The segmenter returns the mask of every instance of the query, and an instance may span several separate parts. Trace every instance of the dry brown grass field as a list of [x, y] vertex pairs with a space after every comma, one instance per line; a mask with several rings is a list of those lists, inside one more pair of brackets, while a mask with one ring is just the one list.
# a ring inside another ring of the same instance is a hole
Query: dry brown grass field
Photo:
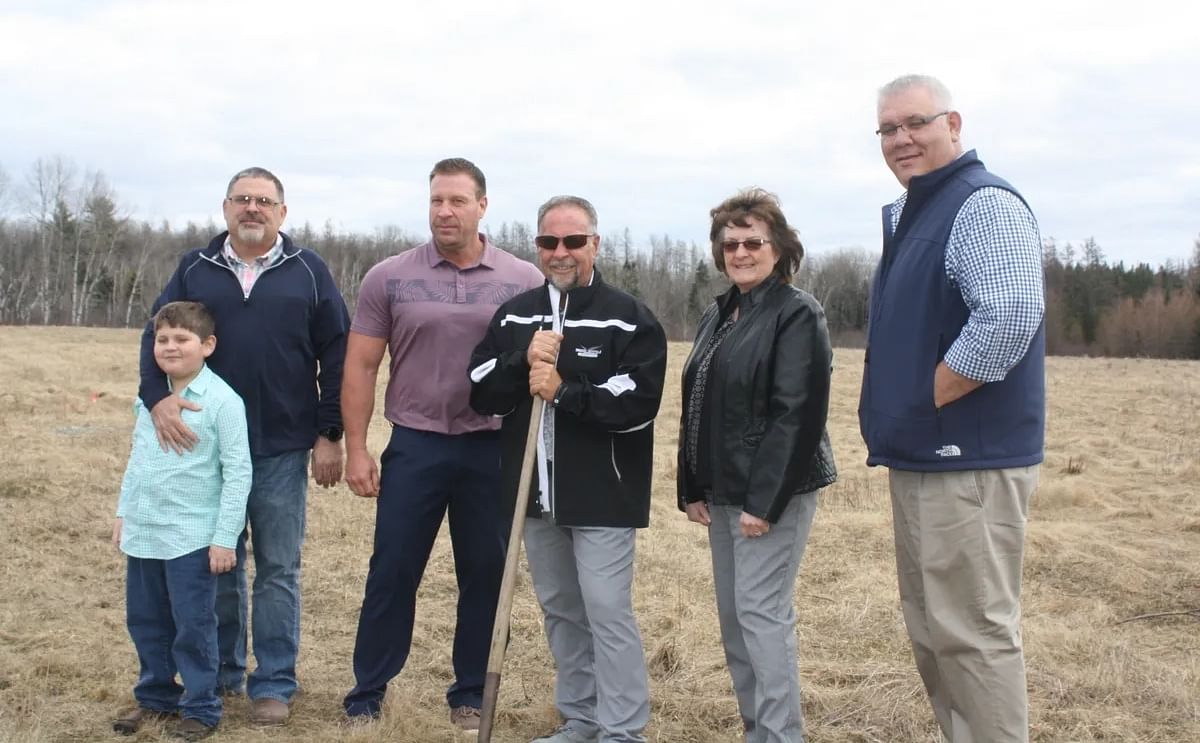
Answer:
[[[1200, 428], [1200, 362], [1055, 358], [1049, 361], [1048, 447], [1041, 486], [1032, 504], [1025, 566], [1024, 623], [1033, 741], [1200, 741]], [[116, 496], [128, 452], [136, 381], [137, 333], [120, 330], [4, 327], [0, 329], [0, 740], [27, 743], [109, 740], [112, 713], [129, 702], [137, 659], [124, 627], [123, 560], [108, 541]], [[906, 640], [896, 591], [885, 475], [866, 467], [855, 414], [862, 352], [838, 349], [830, 425], [842, 480], [824, 493], [797, 585], [801, 670], [810, 741], [938, 741]], [[448, 538], [442, 534], [420, 591], [417, 632], [408, 666], [390, 688], [384, 719], [369, 728], [347, 731], [337, 726], [341, 697], [351, 685], [350, 655], [371, 542], [374, 510], [344, 487], [311, 490], [303, 579], [302, 690], [287, 728], [263, 731], [249, 726], [246, 701], [228, 704], [219, 741], [467, 741], [449, 726], [442, 695], [450, 679], [450, 650], [455, 589]], [[675, 509], [673, 478], [679, 403], [677, 377], [687, 346], [676, 344], [658, 432], [652, 524], [639, 536], [635, 598], [651, 675], [653, 711], [648, 740], [678, 743], [737, 742], [739, 723], [719, 643], [705, 533]], [[521, 743], [554, 727], [553, 672], [528, 579], [519, 581], [495, 741]], [[371, 437], [376, 454], [385, 441], [378, 416]], [[136, 740], [158, 740], [164, 729], [150, 726]]]

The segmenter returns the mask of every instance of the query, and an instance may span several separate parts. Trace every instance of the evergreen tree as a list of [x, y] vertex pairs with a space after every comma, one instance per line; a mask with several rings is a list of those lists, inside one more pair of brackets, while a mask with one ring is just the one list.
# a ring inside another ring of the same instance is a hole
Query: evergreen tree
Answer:
[[639, 267], [637, 259], [627, 257], [622, 267], [622, 272], [620, 286], [624, 291], [637, 298], [642, 298], [642, 294], [639, 286]]
[[712, 290], [711, 285], [711, 280], [706, 261], [698, 260], [689, 292], [687, 304], [687, 317], [689, 329], [694, 329], [703, 313], [711, 301]]

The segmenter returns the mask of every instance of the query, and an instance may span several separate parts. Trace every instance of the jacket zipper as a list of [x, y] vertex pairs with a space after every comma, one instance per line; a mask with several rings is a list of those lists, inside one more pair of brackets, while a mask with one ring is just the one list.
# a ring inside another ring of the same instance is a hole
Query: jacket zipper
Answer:
[[[942, 409], [936, 405], [936, 381], [934, 383], [934, 389], [931, 389], [930, 393], [933, 398], [931, 401], [935, 408], [935, 422], [938, 435], [941, 436], [942, 432]], [[944, 334], [939, 334], [936, 347], [940, 350], [944, 338]], [[936, 372], [937, 366], [942, 360], [935, 358], [934, 376], [934, 380], [936, 380]]]
[[[561, 314], [557, 313], [555, 308], [551, 306], [552, 329], [564, 335], [563, 343], [565, 343], [565, 318], [567, 311], [569, 297], [565, 291], [560, 295]], [[557, 466], [550, 466], [549, 471], [549, 498], [551, 518], [555, 519], [557, 511], [556, 505], [557, 497]], [[557, 432], [556, 409], [549, 407], [549, 416], [553, 422], [554, 434], [550, 442], [551, 450], [547, 452], [547, 457], [553, 463], [557, 439]], [[559, 355], [563, 346], [560, 342]], [[557, 356], [554, 364], [557, 370]]]

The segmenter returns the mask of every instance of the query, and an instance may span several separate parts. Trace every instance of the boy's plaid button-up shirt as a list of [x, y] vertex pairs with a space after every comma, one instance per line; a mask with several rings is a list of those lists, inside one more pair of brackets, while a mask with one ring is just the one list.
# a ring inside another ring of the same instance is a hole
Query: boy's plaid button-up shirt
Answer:
[[131, 454], [123, 480], [116, 516], [123, 519], [121, 548], [128, 556], [152, 559], [173, 559], [213, 544], [233, 549], [244, 527], [246, 502], [251, 488], [252, 468], [244, 403], [236, 392], [205, 365], [195, 379], [180, 393], [183, 398], [200, 404], [201, 411], [182, 410], [183, 421], [200, 437], [195, 447], [181, 455], [161, 449], [149, 411], [138, 398], [134, 406], [136, 417]]

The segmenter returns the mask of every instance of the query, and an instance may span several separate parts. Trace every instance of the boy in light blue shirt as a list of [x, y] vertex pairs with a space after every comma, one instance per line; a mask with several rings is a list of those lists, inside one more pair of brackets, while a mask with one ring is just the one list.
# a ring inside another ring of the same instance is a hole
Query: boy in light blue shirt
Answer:
[[180, 716], [173, 733], [184, 740], [198, 740], [212, 734], [220, 721], [223, 703], [217, 692], [218, 656], [216, 600], [217, 575], [235, 568], [237, 540], [244, 527], [252, 474], [245, 408], [242, 399], [204, 363], [216, 347], [213, 318], [201, 303], [172, 301], [155, 315], [154, 359], [170, 381], [172, 393], [199, 405], [199, 410], [183, 410], [183, 419], [200, 438], [196, 446], [180, 455], [162, 445], [156, 435], [150, 412], [138, 399], [132, 450], [121, 488], [112, 540], [127, 556], [127, 626], [139, 657], [140, 675], [133, 692], [138, 705], [113, 721], [114, 732], [133, 735], [146, 720]]

